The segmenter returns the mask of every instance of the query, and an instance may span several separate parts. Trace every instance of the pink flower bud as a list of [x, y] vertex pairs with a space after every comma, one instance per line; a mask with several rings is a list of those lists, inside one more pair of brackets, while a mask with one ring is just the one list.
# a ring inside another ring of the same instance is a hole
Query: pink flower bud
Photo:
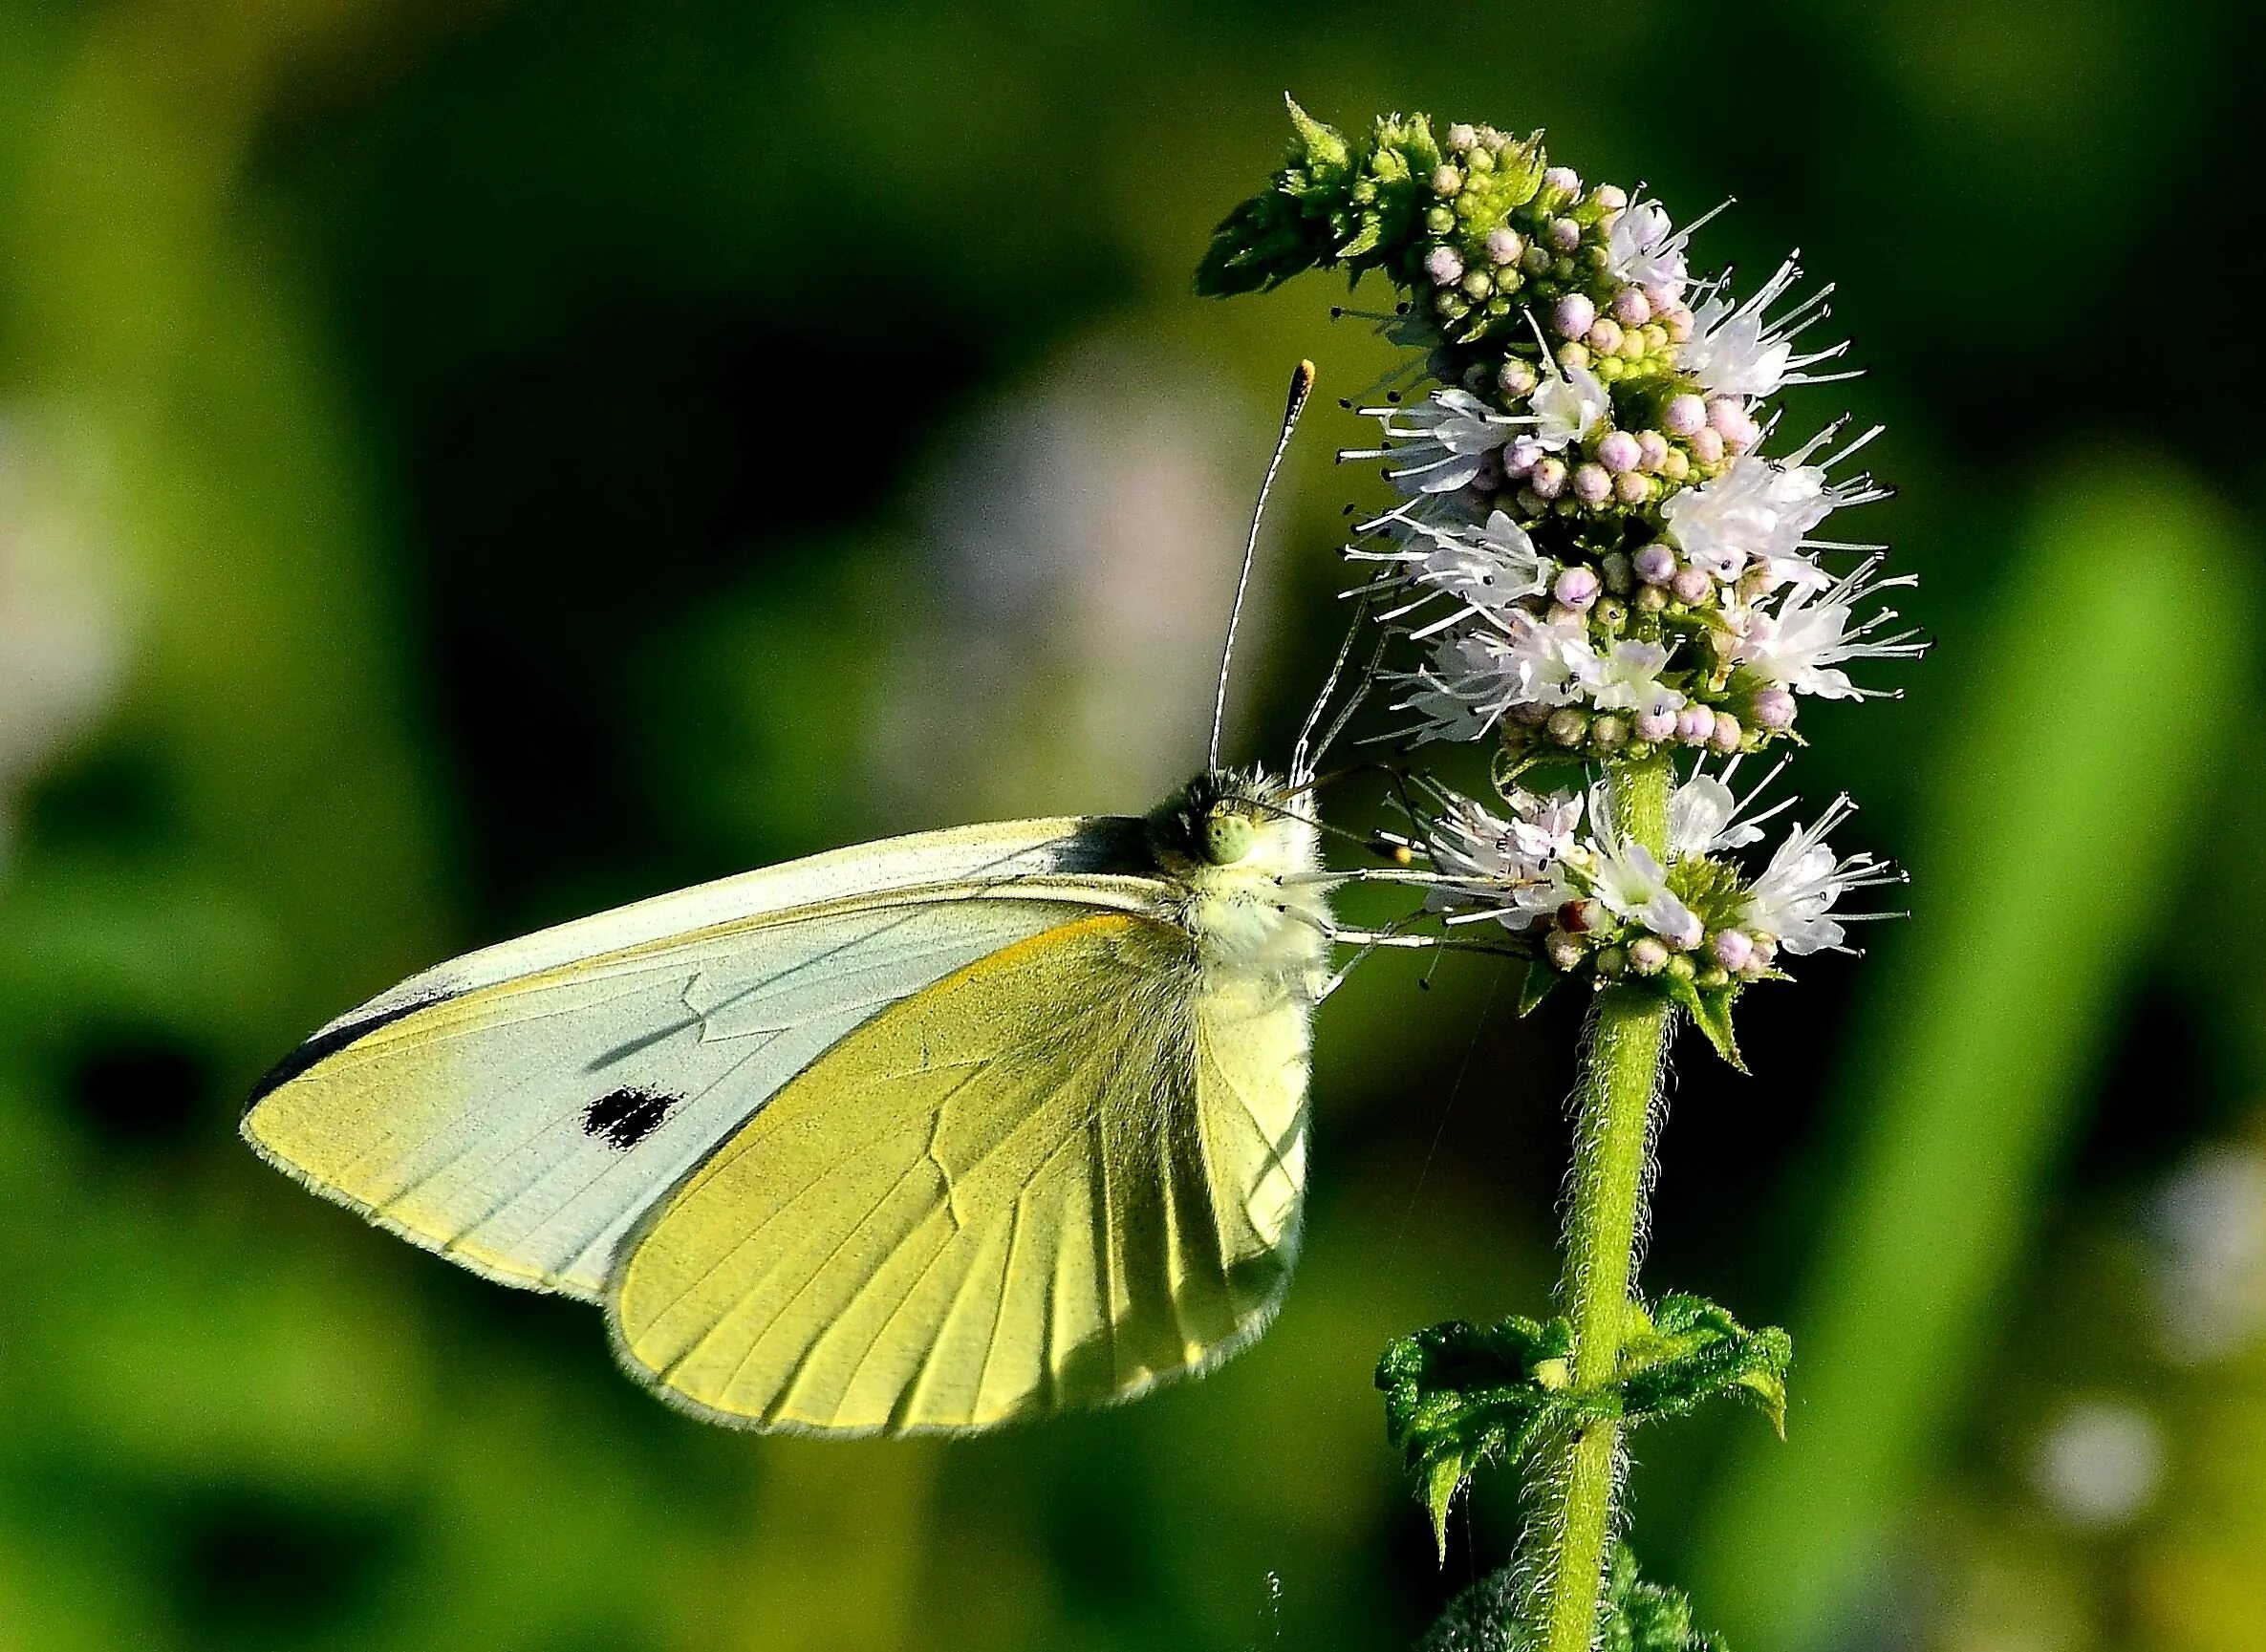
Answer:
[[1539, 497], [1545, 501], [1555, 500], [1564, 492], [1567, 480], [1567, 467], [1562, 460], [1553, 456], [1541, 461], [1533, 467], [1528, 484]]
[[1642, 458], [1642, 450], [1637, 439], [1626, 432], [1615, 430], [1605, 435], [1598, 444], [1596, 454], [1598, 461], [1610, 472], [1618, 475], [1636, 469]]
[[1570, 293], [1559, 299], [1553, 313], [1553, 325], [1561, 336], [1569, 339], [1580, 339], [1589, 332], [1597, 317], [1594, 304], [1586, 294]]
[[1658, 431], [1647, 430], [1638, 433], [1639, 458], [1638, 468], [1649, 473], [1657, 473], [1666, 462], [1670, 448], [1664, 436]]
[[1736, 398], [1720, 397], [1710, 398], [1706, 404], [1707, 424], [1721, 435], [1729, 439], [1744, 417], [1743, 405]]
[[1612, 314], [1625, 326], [1634, 328], [1643, 326], [1652, 319], [1652, 309], [1643, 290], [1635, 287], [1625, 287], [1614, 295], [1611, 307]]
[[1444, 164], [1435, 169], [1431, 180], [1432, 187], [1436, 196], [1451, 197], [1459, 192], [1463, 184], [1463, 177], [1460, 171], [1453, 165]]
[[1755, 950], [1752, 939], [1743, 932], [1733, 929], [1720, 932], [1716, 935], [1711, 949], [1716, 961], [1728, 971], [1737, 972], [1744, 968], [1751, 958]]
[[1551, 588], [1554, 599], [1571, 609], [1585, 610], [1594, 603], [1601, 591], [1601, 583], [1596, 573], [1586, 566], [1576, 565], [1565, 569], [1558, 574]]
[[1676, 725], [1677, 738], [1685, 744], [1706, 744], [1713, 736], [1716, 721], [1715, 714], [1710, 708], [1688, 704], [1677, 713]]
[[1667, 965], [1670, 955], [1666, 944], [1651, 935], [1641, 935], [1629, 943], [1627, 952], [1629, 968], [1635, 974], [1647, 976], [1656, 975]]
[[1543, 174], [1542, 184], [1544, 189], [1553, 191], [1569, 199], [1579, 196], [1581, 189], [1581, 182], [1577, 173], [1572, 168], [1560, 165], [1549, 168]]
[[1665, 318], [1666, 313], [1678, 308], [1682, 290], [1680, 283], [1651, 283], [1644, 286], [1642, 290], [1653, 316]]
[[1525, 244], [1518, 232], [1506, 226], [1500, 226], [1489, 232], [1484, 246], [1490, 261], [1497, 265], [1508, 265], [1517, 261], [1525, 249]]
[[1640, 713], [1634, 720], [1634, 732], [1638, 740], [1652, 743], [1664, 743], [1676, 735], [1676, 714], [1671, 710], [1657, 709]]
[[1537, 440], [1529, 436], [1521, 436], [1509, 442], [1502, 451], [1502, 463], [1506, 475], [1515, 479], [1527, 477], [1544, 455], [1544, 451]]
[[1706, 403], [1696, 395], [1685, 393], [1671, 398], [1663, 414], [1663, 425], [1668, 432], [1677, 437], [1690, 438], [1706, 425], [1708, 414]]
[[1585, 462], [1574, 469], [1571, 480], [1572, 490], [1577, 498], [1587, 504], [1600, 504], [1611, 495], [1613, 483], [1610, 474], [1601, 465], [1591, 462]]
[[1581, 238], [1581, 226], [1571, 219], [1562, 217], [1551, 221], [1544, 232], [1551, 247], [1561, 253], [1571, 252], [1579, 246]]
[[1604, 183], [1596, 186], [1592, 192], [1591, 200], [1605, 212], [1618, 212], [1626, 209], [1629, 200], [1627, 193], [1617, 185]]
[[1790, 727], [1797, 718], [1798, 706], [1795, 696], [1784, 688], [1773, 686], [1759, 690], [1754, 697], [1750, 714], [1758, 726], [1778, 732]]
[[1461, 256], [1453, 248], [1444, 246], [1435, 247], [1426, 257], [1426, 269], [1436, 285], [1443, 287], [1452, 286], [1459, 280], [1465, 271]]
[[1452, 149], [1459, 152], [1473, 149], [1478, 142], [1478, 136], [1476, 127], [1469, 123], [1459, 122], [1450, 126], [1446, 135], [1448, 146]]
[[1690, 310], [1679, 304], [1666, 307], [1656, 307], [1656, 312], [1671, 342], [1680, 345], [1689, 341], [1695, 330], [1695, 318]]
[[1614, 488], [1615, 496], [1622, 504], [1632, 506], [1644, 504], [1651, 495], [1651, 485], [1644, 476], [1632, 471], [1616, 477]]
[[1738, 749], [1743, 731], [1737, 718], [1726, 712], [1716, 712], [1709, 743], [1716, 750], [1726, 753], [1734, 752]]
[[1677, 566], [1673, 550], [1666, 545], [1655, 543], [1643, 547], [1634, 554], [1632, 566], [1637, 577], [1648, 585], [1665, 585], [1673, 577]]
[[1726, 447], [1734, 453], [1744, 452], [1760, 440], [1760, 427], [1751, 414], [1741, 410], [1733, 429], [1723, 433]]
[[1702, 427], [1689, 438], [1693, 457], [1701, 463], [1711, 466], [1720, 462], [1724, 455], [1724, 443], [1721, 435], [1711, 427]]
[[1514, 398], [1521, 398], [1531, 394], [1539, 383], [1539, 375], [1535, 368], [1521, 358], [1511, 357], [1504, 360], [1498, 372], [1498, 382], [1504, 394]]
[[1696, 605], [1705, 602], [1712, 592], [1713, 583], [1707, 573], [1698, 568], [1688, 566], [1677, 570], [1670, 582], [1670, 589], [1677, 599], [1689, 605]]
[[1609, 355], [1619, 353], [1625, 341], [1625, 335], [1620, 324], [1608, 316], [1597, 319], [1586, 335], [1586, 341], [1594, 353], [1600, 355]]

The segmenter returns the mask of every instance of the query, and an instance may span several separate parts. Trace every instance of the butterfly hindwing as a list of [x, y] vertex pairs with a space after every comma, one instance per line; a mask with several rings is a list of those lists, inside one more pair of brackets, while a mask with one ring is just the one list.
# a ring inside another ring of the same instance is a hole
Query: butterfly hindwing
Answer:
[[1145, 918], [1103, 912], [1039, 933], [969, 965], [879, 1015], [801, 1074], [747, 1123], [635, 1235], [614, 1288], [615, 1333], [625, 1362], [670, 1397], [717, 1421], [827, 1431], [956, 1430], [1126, 1396], [1222, 1356], [1263, 1327], [1290, 1267], [1304, 1169], [1306, 1010], [1281, 993], [1224, 1002], [1206, 989], [1187, 934]]

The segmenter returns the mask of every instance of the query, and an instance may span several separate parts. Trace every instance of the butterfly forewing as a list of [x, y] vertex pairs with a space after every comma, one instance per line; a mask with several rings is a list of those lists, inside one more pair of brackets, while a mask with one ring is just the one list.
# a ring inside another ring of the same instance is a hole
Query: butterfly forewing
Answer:
[[611, 1271], [621, 1237], [641, 1214], [797, 1072], [874, 1015], [979, 958], [1107, 904], [1140, 904], [1144, 883], [1126, 863], [1124, 822], [1041, 822], [870, 845], [852, 875], [835, 855], [771, 869], [589, 919], [443, 965], [325, 1029], [265, 1085], [246, 1118], [245, 1134], [267, 1158], [388, 1228], [495, 1278], [594, 1298]]

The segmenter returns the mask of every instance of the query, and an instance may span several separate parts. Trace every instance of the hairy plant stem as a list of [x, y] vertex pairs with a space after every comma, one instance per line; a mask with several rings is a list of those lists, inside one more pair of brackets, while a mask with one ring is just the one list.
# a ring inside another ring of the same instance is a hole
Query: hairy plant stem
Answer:
[[[1577, 1096], [1574, 1158], [1561, 1298], [1575, 1330], [1571, 1379], [1578, 1390], [1613, 1381], [1625, 1333], [1647, 1175], [1649, 1135], [1673, 1010], [1661, 995], [1645, 987], [1616, 984], [1599, 995], [1586, 1034]], [[1533, 1596], [1535, 1643], [1544, 1652], [1590, 1652], [1597, 1637], [1602, 1578], [1612, 1532], [1620, 1460], [1620, 1424], [1601, 1421], [1556, 1445], [1562, 1460], [1546, 1466]], [[1666, 758], [1616, 764], [1608, 775], [1621, 830], [1665, 859], [1666, 813], [1672, 776]]]

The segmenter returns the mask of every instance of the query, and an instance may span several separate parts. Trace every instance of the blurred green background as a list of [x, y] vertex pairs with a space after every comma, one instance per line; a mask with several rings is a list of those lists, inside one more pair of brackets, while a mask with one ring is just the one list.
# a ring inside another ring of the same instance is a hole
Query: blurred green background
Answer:
[[[691, 1424], [618, 1379], [588, 1310], [491, 1287], [378, 1234], [262, 1169], [232, 1134], [248, 1083], [310, 1027], [440, 955], [622, 899], [863, 836], [996, 814], [1144, 807], [1196, 762], [1240, 523], [1295, 357], [1349, 396], [1388, 359], [1318, 281], [1225, 306], [1188, 296], [1207, 230], [1279, 158], [1284, 89], [1341, 123], [1398, 106], [1550, 130], [1557, 158], [1696, 211], [1736, 193], [1700, 259], [1758, 270], [1799, 243], [1874, 375], [1794, 398], [1797, 427], [1854, 403], [1902, 496], [1865, 514], [1925, 583], [1910, 608], [1944, 639], [1901, 703], [1813, 711], [1801, 785], [1865, 801], [1853, 839], [1913, 867], [1913, 919], [1749, 1002], [1750, 1081], [1685, 1051], [1647, 1276], [1796, 1333], [1789, 1443], [1735, 1415], [1642, 1439], [1632, 1495], [1639, 1549], [1746, 1652], [2266, 1648], [2266, 755], [2256, 724], [2254, 375], [2240, 367], [2257, 227], [2252, 9], [2236, 0], [1387, 9], [1337, 4], [395, 4], [380, 0], [0, 2], [0, 1648], [1305, 1649], [1402, 1646], [1510, 1542], [1509, 1488], [1485, 1487], [1440, 1568], [1385, 1443], [1369, 1369], [1388, 1338], [1433, 1319], [1540, 1309], [1547, 1289], [1572, 1008], [1516, 1023], [1490, 965], [1370, 966], [1321, 1018], [1313, 1201], [1303, 1270], [1274, 1331], [1219, 1375], [1129, 1408], [962, 1445], [763, 1441]], [[1325, 405], [1295, 454], [1260, 583], [1234, 722], [1241, 750], [1279, 754], [1335, 640], [1338, 507], [1374, 485], [1327, 461], [1360, 427]]]

